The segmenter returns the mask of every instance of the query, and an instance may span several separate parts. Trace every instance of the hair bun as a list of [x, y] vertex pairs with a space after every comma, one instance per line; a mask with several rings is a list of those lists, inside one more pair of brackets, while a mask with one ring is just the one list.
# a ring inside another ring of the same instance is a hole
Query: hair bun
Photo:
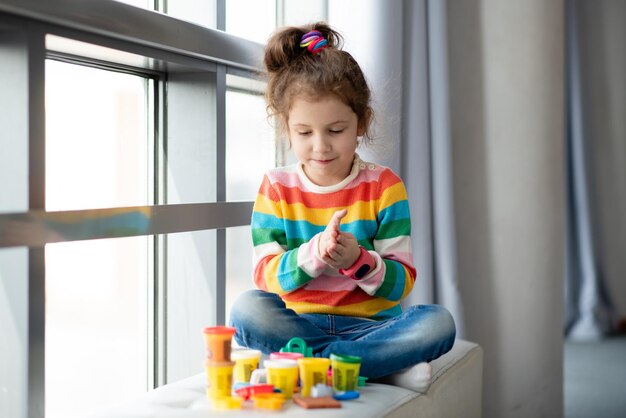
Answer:
[[[268, 73], [273, 73], [278, 72], [298, 59], [306, 55], [310, 55], [314, 52], [320, 52], [319, 48], [315, 50], [307, 50], [307, 45], [301, 46], [303, 42], [303, 36], [313, 31], [317, 31], [326, 42], [323, 46], [325, 48], [340, 48], [342, 39], [338, 32], [334, 31], [330, 26], [323, 22], [319, 22], [314, 24], [300, 27], [286, 27], [273, 34], [268, 41], [265, 49], [264, 64]], [[322, 46], [320, 41], [319, 46]]]

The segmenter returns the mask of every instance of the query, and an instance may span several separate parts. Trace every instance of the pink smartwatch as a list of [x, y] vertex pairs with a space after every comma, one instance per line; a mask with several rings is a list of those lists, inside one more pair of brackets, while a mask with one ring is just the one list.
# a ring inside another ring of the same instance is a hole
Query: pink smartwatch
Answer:
[[364, 247], [360, 247], [360, 254], [356, 261], [353, 264], [353, 265], [346, 269], [339, 269], [339, 273], [340, 273], [349, 277], [356, 280], [361, 279], [367, 275], [375, 266], [375, 261], [373, 257]]

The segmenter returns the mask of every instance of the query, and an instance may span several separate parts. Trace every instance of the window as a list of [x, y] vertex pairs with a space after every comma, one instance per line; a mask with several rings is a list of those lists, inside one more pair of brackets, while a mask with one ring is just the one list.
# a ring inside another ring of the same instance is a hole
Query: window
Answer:
[[306, 1], [296, 0], [226, 0], [226, 31], [233, 34], [259, 43], [264, 44], [272, 32], [278, 27], [286, 25], [299, 25], [326, 20], [328, 16], [328, 0], [310, 0]]
[[226, 31], [233, 34], [259, 43], [264, 44], [268, 37], [276, 28], [276, 15], [277, 5], [275, 0], [257, 0], [253, 1], [245, 0], [228, 0], [226, 3]]
[[[0, 90], [7, 99], [0, 101], [0, 330], [8, 339], [0, 348], [0, 416], [79, 417], [123, 401], [148, 389], [202, 371], [201, 327], [225, 322], [233, 297], [252, 286], [249, 221], [253, 201], [265, 169], [284, 161], [282, 146], [266, 116], [262, 82], [255, 75], [266, 37], [277, 25], [303, 13], [324, 13], [326, 1], [304, 6], [286, 0], [249, 2], [247, 10], [235, 1], [101, 1], [98, 8], [72, 7], [80, 0], [56, 0], [21, 2], [0, 0]], [[260, 17], [251, 27], [245, 23], [253, 6]], [[225, 26], [227, 34], [208, 29]], [[167, 14], [152, 12], [155, 6]]]
[[[103, 405], [115, 403], [146, 391], [148, 387], [148, 240], [147, 236], [129, 238], [50, 244], [46, 246], [46, 417], [84, 417]], [[46, 209], [52, 211], [122, 206], [147, 206], [151, 175], [148, 171], [149, 150], [147, 92], [153, 84], [148, 78], [48, 59], [46, 68]], [[77, 384], [86, 380], [90, 381], [89, 385]]]
[[148, 171], [149, 148], [147, 94], [153, 83], [147, 78], [52, 60], [46, 60], [46, 209], [51, 211], [124, 206], [140, 206], [149, 204], [148, 196], [152, 177]]
[[46, 416], [50, 418], [84, 417], [96, 412], [103, 407], [130, 400], [148, 389], [148, 327], [147, 312], [148, 246], [146, 237], [134, 237], [53, 244], [46, 245]]

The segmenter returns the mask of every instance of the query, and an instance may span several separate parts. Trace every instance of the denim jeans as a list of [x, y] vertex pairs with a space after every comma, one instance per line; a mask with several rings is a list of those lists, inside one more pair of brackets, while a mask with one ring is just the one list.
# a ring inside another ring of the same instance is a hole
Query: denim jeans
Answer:
[[299, 337], [305, 340], [307, 347], [311, 347], [315, 357], [329, 357], [331, 353], [353, 355], [362, 357], [361, 375], [374, 379], [391, 374], [418, 363], [432, 361], [450, 350], [453, 346], [456, 332], [453, 318], [446, 309], [438, 305], [424, 305], [412, 306], [396, 317], [379, 321], [363, 318], [321, 314], [299, 314], [288, 308], [278, 295], [253, 289], [241, 295], [231, 309], [231, 325], [236, 329], [235, 340], [239, 345], [260, 350], [266, 354], [279, 351], [292, 337]]

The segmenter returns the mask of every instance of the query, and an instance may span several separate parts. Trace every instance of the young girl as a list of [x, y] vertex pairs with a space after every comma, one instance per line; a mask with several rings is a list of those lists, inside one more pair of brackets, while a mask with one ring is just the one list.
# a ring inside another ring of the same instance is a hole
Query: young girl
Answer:
[[236, 329], [235, 338], [238, 344], [268, 353], [278, 351], [293, 337], [303, 338], [316, 356], [327, 357], [332, 353], [362, 356], [361, 375], [375, 379], [420, 363], [420, 377], [430, 379], [428, 362], [449, 351], [454, 343], [455, 327], [451, 315], [442, 307], [435, 305], [412, 306], [403, 312], [399, 302], [412, 290], [416, 274], [411, 255], [409, 211], [405, 188], [400, 178], [388, 168], [361, 160], [355, 151], [368, 132], [372, 118], [371, 93], [360, 67], [350, 54], [342, 50], [340, 35], [324, 23], [305, 27], [289, 27], [275, 33], [267, 43], [264, 60], [269, 78], [267, 89], [268, 110], [277, 117], [299, 162], [292, 166], [270, 170], [263, 178], [252, 215], [252, 235], [254, 246], [254, 280], [259, 289], [242, 294], [231, 309], [231, 323]]

